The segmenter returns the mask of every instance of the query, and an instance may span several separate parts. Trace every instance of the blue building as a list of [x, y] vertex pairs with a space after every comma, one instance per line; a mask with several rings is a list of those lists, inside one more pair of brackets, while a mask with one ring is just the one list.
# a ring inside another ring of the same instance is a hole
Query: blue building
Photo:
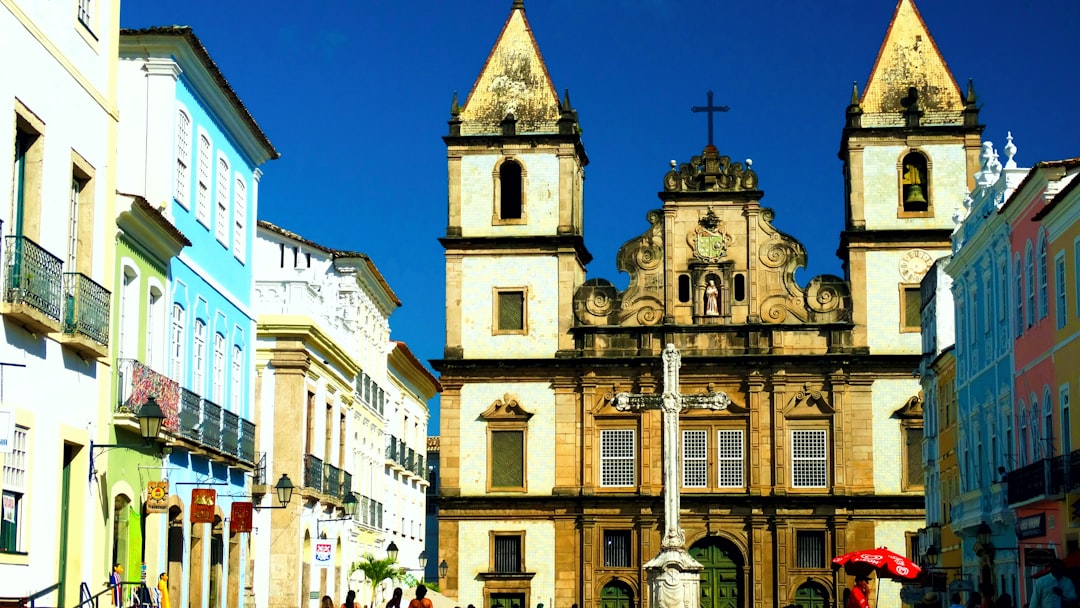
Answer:
[[[191, 29], [183, 26], [121, 31], [119, 75], [125, 126], [121, 128], [120, 191], [138, 193], [163, 213], [192, 244], [169, 260], [165, 301], [160, 321], [152, 321], [147, 332], [161, 331], [160, 342], [168, 349], [156, 367], [162, 382], [178, 391], [167, 453], [160, 471], [147, 471], [146, 480], [168, 481], [167, 516], [159, 518], [160, 535], [148, 535], [147, 562], [152, 581], [162, 572], [168, 573], [173, 604], [205, 608], [243, 605], [249, 534], [234, 528], [244, 518], [231, 513], [233, 502], [250, 503], [252, 476], [258, 477], [253, 404], [255, 324], [251, 308], [252, 272], [250, 253], [254, 233], [261, 165], [279, 156]], [[197, 511], [211, 513], [209, 522], [191, 523]], [[162, 540], [153, 547], [150, 539], [156, 536]]]

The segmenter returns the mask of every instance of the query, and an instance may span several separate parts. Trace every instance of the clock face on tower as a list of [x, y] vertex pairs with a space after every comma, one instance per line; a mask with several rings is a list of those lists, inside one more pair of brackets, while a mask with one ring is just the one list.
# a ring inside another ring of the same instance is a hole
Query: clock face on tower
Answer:
[[917, 249], [912, 249], [904, 253], [899, 263], [899, 272], [902, 280], [907, 283], [915, 283], [919, 282], [929, 269], [934, 261], [933, 257], [925, 250]]

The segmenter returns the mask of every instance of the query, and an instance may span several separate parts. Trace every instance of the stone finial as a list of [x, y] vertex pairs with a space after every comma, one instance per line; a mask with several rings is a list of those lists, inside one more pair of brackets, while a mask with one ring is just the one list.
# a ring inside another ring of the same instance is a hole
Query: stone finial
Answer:
[[562, 111], [566, 112], [572, 110], [569, 93], [569, 89], [567, 87], [564, 91], [564, 98], [562, 104]]
[[974, 105], [977, 99], [974, 87], [973, 80], [969, 78], [967, 93], [965, 99], [965, 105]]
[[525, 11], [524, 0], [513, 0], [512, 6], [511, 10], [520, 10]]
[[1004, 151], [1007, 159], [1005, 165], [1005, 169], [1014, 169], [1018, 167], [1014, 158], [1017, 151], [1017, 148], [1013, 142], [1013, 138], [1010, 131], [1007, 135], [1007, 142], [1004, 147]]
[[997, 161], [998, 155], [991, 141], [984, 141], [982, 145], [982, 150], [980, 154], [981, 164], [980, 170], [974, 176], [977, 185], [981, 187], [990, 187], [997, 181], [1001, 168], [1001, 164]]
[[853, 81], [853, 84], [851, 98], [849, 104], [852, 106], [858, 106], [860, 102], [860, 97], [858, 88], [857, 81]]
[[460, 115], [461, 109], [458, 100], [457, 91], [454, 91], [452, 101], [451, 108], [450, 112], [452, 117], [456, 117]]

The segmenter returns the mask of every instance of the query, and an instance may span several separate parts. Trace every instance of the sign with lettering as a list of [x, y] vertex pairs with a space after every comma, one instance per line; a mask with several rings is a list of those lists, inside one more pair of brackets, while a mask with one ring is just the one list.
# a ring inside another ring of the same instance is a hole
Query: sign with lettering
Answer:
[[314, 546], [314, 560], [316, 567], [323, 568], [328, 568], [333, 565], [334, 557], [334, 546], [331, 542], [323, 541], [317, 541]]
[[169, 486], [169, 481], [148, 481], [147, 486], [147, 496], [145, 504], [147, 514], [156, 513], [168, 513], [168, 508]]
[[1046, 530], [1045, 513], [1039, 513], [1034, 515], [1018, 518], [1015, 525], [1016, 537], [1021, 540], [1041, 537], [1046, 535]]
[[213, 489], [206, 489], [198, 488], [192, 490], [192, 499], [190, 519], [192, 524], [205, 523], [214, 523], [216, 502], [216, 491]]
[[252, 520], [253, 502], [233, 502], [231, 506], [230, 521], [230, 531], [239, 533], [252, 531]]

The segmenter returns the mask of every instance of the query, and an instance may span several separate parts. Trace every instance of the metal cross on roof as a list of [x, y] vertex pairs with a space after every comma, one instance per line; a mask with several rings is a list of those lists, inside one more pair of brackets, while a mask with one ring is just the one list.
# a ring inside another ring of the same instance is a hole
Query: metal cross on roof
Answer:
[[726, 105], [722, 106], [714, 106], [713, 101], [714, 93], [710, 89], [707, 93], [707, 106], [692, 106], [691, 110], [696, 113], [703, 112], [708, 112], [708, 145], [713, 145], [713, 114], [717, 112], [728, 112], [730, 108]]

